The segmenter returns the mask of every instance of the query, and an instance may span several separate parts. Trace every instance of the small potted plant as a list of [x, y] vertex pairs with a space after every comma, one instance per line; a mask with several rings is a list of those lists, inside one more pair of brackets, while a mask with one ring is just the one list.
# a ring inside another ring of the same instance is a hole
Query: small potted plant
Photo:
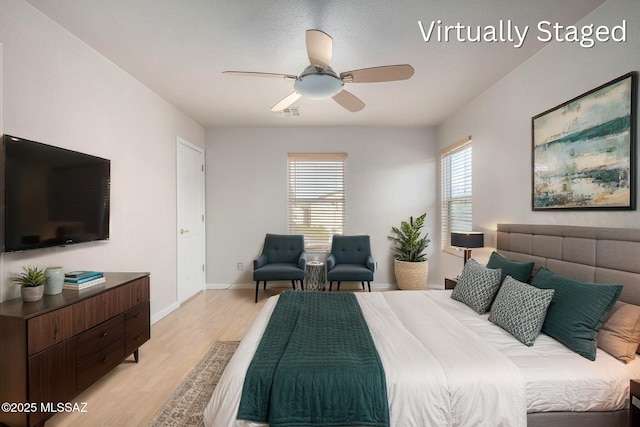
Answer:
[[10, 280], [21, 287], [21, 293], [23, 301], [28, 302], [32, 302], [40, 300], [42, 298], [44, 291], [44, 286], [47, 280], [44, 270], [34, 266], [23, 267], [23, 272], [11, 276]]
[[402, 221], [400, 228], [392, 227], [393, 235], [387, 237], [394, 242], [394, 269], [396, 280], [400, 289], [423, 289], [426, 284], [428, 275], [428, 262], [427, 257], [424, 251], [429, 245], [428, 233], [421, 237], [421, 230], [424, 225], [424, 221], [426, 217], [426, 212], [415, 219], [411, 216], [409, 221]]

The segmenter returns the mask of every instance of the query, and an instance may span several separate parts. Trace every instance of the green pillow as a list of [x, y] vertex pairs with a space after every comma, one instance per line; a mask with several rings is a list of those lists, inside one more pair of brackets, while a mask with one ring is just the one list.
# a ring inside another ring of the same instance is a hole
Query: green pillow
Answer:
[[543, 326], [542, 332], [556, 339], [577, 353], [590, 360], [595, 360], [596, 354], [596, 338], [598, 331], [603, 324], [618, 298], [623, 286], [619, 284], [600, 284], [576, 281], [556, 274], [544, 268], [540, 268], [532, 281], [532, 285], [542, 289], [554, 289], [555, 293], [549, 306]]
[[492, 269], [502, 269], [502, 282], [508, 276], [510, 276], [518, 281], [525, 283], [528, 283], [534, 266], [534, 262], [518, 262], [505, 257], [494, 251], [491, 255], [486, 267]]

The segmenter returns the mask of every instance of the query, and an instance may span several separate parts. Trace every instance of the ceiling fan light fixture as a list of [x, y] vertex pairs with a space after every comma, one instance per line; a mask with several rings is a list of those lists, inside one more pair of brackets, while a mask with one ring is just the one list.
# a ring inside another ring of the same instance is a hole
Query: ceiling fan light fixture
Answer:
[[298, 93], [309, 98], [319, 100], [330, 98], [342, 91], [344, 83], [340, 79], [329, 74], [323, 73], [314, 73], [300, 76], [294, 83], [294, 90]]
[[345, 83], [364, 83], [389, 82], [409, 79], [414, 73], [414, 68], [407, 64], [389, 65], [357, 69], [344, 72], [339, 75], [335, 73], [329, 64], [332, 56], [333, 40], [327, 33], [316, 29], [306, 31], [306, 47], [309, 64], [298, 77], [288, 74], [239, 71], [224, 71], [225, 74], [245, 76], [278, 77], [294, 80], [294, 91], [279, 101], [270, 110], [279, 113], [288, 108], [302, 97], [318, 100], [325, 100], [331, 98], [338, 104], [350, 112], [357, 112], [362, 110], [365, 106], [364, 102], [350, 92], [343, 89]]

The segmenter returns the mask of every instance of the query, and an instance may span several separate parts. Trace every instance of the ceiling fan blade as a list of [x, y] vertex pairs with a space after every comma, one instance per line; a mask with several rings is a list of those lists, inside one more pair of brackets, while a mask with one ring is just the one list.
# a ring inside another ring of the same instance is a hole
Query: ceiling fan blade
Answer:
[[271, 108], [271, 111], [275, 112], [284, 110], [298, 100], [302, 95], [296, 92], [292, 92], [292, 93], [288, 95], [277, 103]]
[[328, 68], [332, 55], [332, 49], [333, 39], [327, 34], [319, 30], [306, 30], [306, 48], [311, 66], [320, 65], [324, 68]]
[[357, 112], [362, 110], [365, 106], [364, 102], [351, 93], [345, 90], [343, 90], [331, 98], [343, 107], [351, 112]]
[[253, 77], [259, 77], [280, 78], [296, 80], [297, 76], [293, 75], [274, 73], [253, 72], [237, 71], [223, 71], [223, 74], [230, 75], [240, 76]]
[[340, 77], [344, 82], [357, 83], [382, 82], [404, 80], [409, 79], [414, 73], [413, 67], [407, 64], [400, 65], [383, 66], [347, 71], [340, 74]]

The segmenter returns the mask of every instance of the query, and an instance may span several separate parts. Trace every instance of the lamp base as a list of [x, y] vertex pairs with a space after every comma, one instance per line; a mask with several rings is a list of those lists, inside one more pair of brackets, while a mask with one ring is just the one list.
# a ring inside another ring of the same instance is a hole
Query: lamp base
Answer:
[[471, 257], [471, 249], [464, 249], [464, 262], [465, 266], [467, 262]]

